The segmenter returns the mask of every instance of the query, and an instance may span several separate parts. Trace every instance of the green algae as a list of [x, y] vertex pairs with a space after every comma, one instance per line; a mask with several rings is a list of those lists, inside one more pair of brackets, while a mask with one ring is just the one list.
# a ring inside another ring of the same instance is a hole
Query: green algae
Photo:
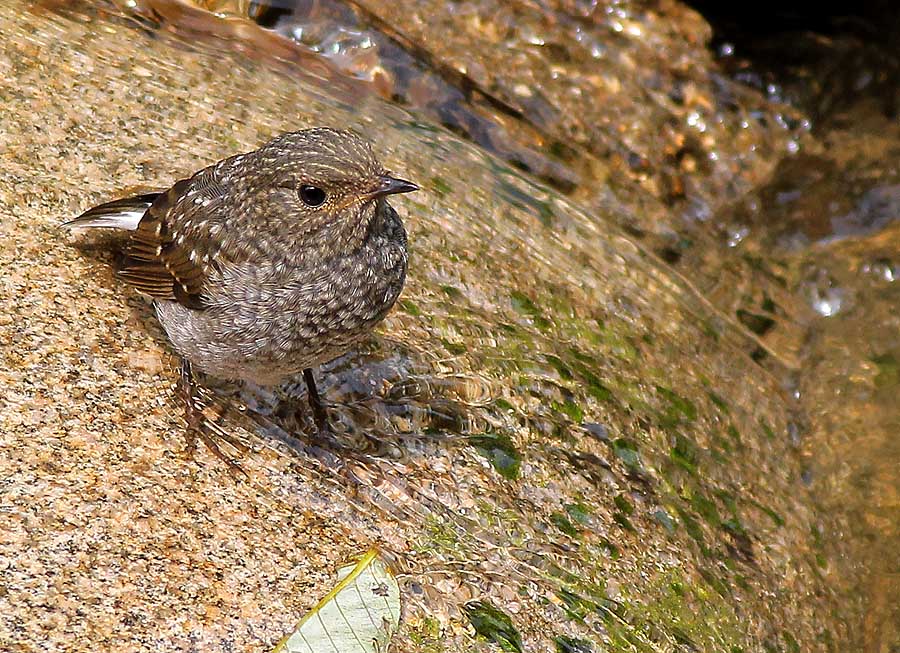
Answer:
[[422, 527], [425, 537], [417, 547], [421, 552], [431, 552], [436, 551], [451, 554], [457, 553], [463, 546], [459, 534], [453, 524], [435, 514], [429, 514]]
[[519, 477], [521, 462], [521, 455], [509, 437], [501, 434], [486, 433], [468, 436], [468, 441], [471, 446], [475, 447], [478, 452], [487, 459], [495, 470], [504, 478], [508, 480], [514, 480]]
[[579, 532], [577, 527], [563, 514], [560, 512], [555, 512], [550, 515], [550, 522], [561, 531], [570, 537], [578, 537]]
[[[708, 589], [716, 589], [704, 579], [699, 582], [688, 581], [679, 569], [670, 569], [653, 577], [648, 585], [641, 590], [638, 597], [623, 596], [615, 602], [604, 623], [610, 646], [601, 650], [624, 651], [694, 650], [699, 651], [729, 650], [745, 639], [742, 620], [729, 603], [718, 591], [711, 593]], [[660, 648], [660, 642], [669, 642], [672, 647], [664, 646]]]
[[590, 509], [583, 502], [576, 502], [574, 503], [569, 503], [564, 505], [564, 508], [569, 517], [575, 522], [581, 525], [587, 525], [590, 519]]
[[[616, 603], [605, 597], [601, 592], [595, 588], [583, 593], [564, 587], [554, 593], [561, 602], [563, 609], [568, 617], [583, 624], [588, 616], [594, 614], [600, 617], [605, 623], [611, 623], [615, 621], [615, 611], [617, 607]], [[587, 596], [588, 592], [592, 596]]]
[[570, 380], [574, 378], [572, 372], [566, 364], [558, 357], [554, 355], [545, 353], [543, 357], [557, 372], [562, 380]]
[[694, 492], [690, 497], [690, 504], [693, 509], [707, 524], [713, 528], [718, 528], [722, 522], [718, 509], [715, 502], [698, 492]]
[[556, 647], [556, 653], [594, 653], [593, 645], [588, 640], [564, 636], [555, 636], [554, 643]]
[[631, 363], [636, 362], [639, 356], [639, 351], [634, 342], [633, 336], [619, 325], [613, 326], [613, 322], [604, 322], [599, 325], [599, 329], [595, 335], [594, 342], [602, 346], [612, 355], [626, 362]]
[[730, 409], [726, 400], [718, 394], [708, 389], [707, 395], [711, 402], [721, 411], [726, 414], [730, 414]]
[[484, 600], [467, 602], [464, 607], [464, 613], [474, 628], [478, 636], [488, 641], [498, 644], [502, 650], [511, 653], [522, 653], [522, 642], [520, 633], [513, 624], [509, 616], [489, 602]]
[[[533, 195], [524, 192], [516, 186], [503, 178], [497, 185], [497, 192], [503, 197], [512, 205], [528, 213], [536, 218], [545, 227], [552, 227], [555, 220], [555, 213], [549, 202], [539, 199]], [[516, 174], [510, 169], [505, 170], [511, 174]]]
[[445, 338], [441, 338], [440, 340], [448, 352], [456, 356], [460, 356], [465, 354], [470, 350], [467, 346], [461, 343], [453, 342]]
[[419, 620], [409, 623], [407, 633], [411, 642], [416, 645], [416, 653], [441, 653], [446, 650], [442, 643], [441, 628], [440, 623], [435, 617], [427, 616]]
[[776, 436], [771, 426], [761, 417], [758, 422], [761, 429], [762, 429], [763, 433], [768, 440], [774, 440]]
[[724, 490], [717, 490], [715, 494], [726, 508], [730, 517], [722, 522], [722, 526], [728, 530], [737, 533], [745, 534], [746, 533], [740, 517], [737, 501], [732, 494]]
[[584, 411], [574, 401], [569, 400], [562, 402], [552, 402], [551, 406], [558, 412], [564, 415], [573, 422], [580, 423], [584, 420]]
[[443, 178], [439, 176], [432, 176], [429, 181], [429, 188], [442, 197], [450, 194], [452, 190], [451, 185]]
[[549, 329], [551, 325], [550, 321], [545, 317], [543, 313], [529, 296], [522, 292], [513, 290], [510, 294], [510, 299], [514, 310], [521, 315], [531, 319], [535, 327], [543, 331]]
[[674, 534], [677, 528], [677, 524], [665, 509], [658, 509], [652, 513], [653, 518], [664, 527], [669, 534]]
[[[746, 641], [742, 618], [731, 605], [731, 591], [728, 584], [709, 571], [704, 571], [696, 581], [690, 581], [677, 569], [670, 569], [653, 577], [649, 584], [631, 592], [622, 590], [623, 594], [614, 600], [607, 597], [603, 588], [583, 578], [558, 570], [557, 574], [566, 584], [554, 593], [568, 620], [590, 626], [597, 631], [596, 619], [603, 623], [604, 645], [600, 650], [615, 652], [622, 651], [659, 651], [657, 643], [666, 641], [693, 650], [740, 650], [738, 643]], [[568, 645], [592, 646], [590, 640], [558, 635], [554, 642], [561, 640]], [[583, 650], [577, 648], [561, 650]]]
[[639, 471], [643, 471], [637, 444], [632, 440], [628, 438], [619, 438], [611, 442], [613, 452], [620, 461], [630, 470]]
[[503, 411], [515, 411], [515, 408], [512, 403], [505, 399], [501, 397], [494, 399], [493, 403], [495, 407]]
[[579, 529], [563, 514], [559, 512], [554, 512], [549, 517], [550, 522], [563, 533], [571, 537], [577, 537], [579, 534]]
[[621, 551], [619, 547], [607, 538], [602, 536], [597, 539], [597, 545], [602, 550], [611, 558], [615, 560], [621, 557]]
[[696, 543], [701, 553], [705, 557], [710, 557], [711, 552], [706, 543], [704, 532], [698, 521], [684, 509], [678, 506], [676, 510], [681, 521], [684, 526], [687, 533]]
[[877, 367], [877, 373], [875, 377], [875, 384], [878, 389], [895, 388], [900, 384], [900, 361], [891, 353], [874, 356], [871, 360]]
[[619, 494], [614, 497], [614, 503], [619, 511], [626, 515], [632, 515], [634, 512], [634, 508], [630, 501], [623, 495]]
[[410, 315], [414, 317], [419, 317], [423, 314], [421, 310], [416, 303], [409, 299], [400, 299], [398, 302], [398, 306], [404, 311]]
[[625, 529], [632, 532], [637, 533], [637, 530], [632, 523], [628, 516], [624, 513], [620, 511], [615, 511], [613, 514], [613, 518], [615, 522]]
[[663, 386], [657, 385], [656, 390], [659, 395], [667, 401], [668, 405], [667, 409], [661, 418], [661, 423], [668, 425], [677, 425], [681, 423], [683, 418], [693, 423], [697, 418], [697, 407], [692, 401], [678, 394], [669, 388]]
[[692, 475], [696, 475], [698, 470], [699, 450], [695, 443], [688, 437], [681, 433], [676, 433], [675, 438], [675, 444], [670, 451], [670, 459], [677, 465], [688, 472]]
[[464, 293], [458, 288], [454, 286], [448, 284], [440, 285], [440, 288], [444, 293], [447, 297], [456, 302], [461, 301], [464, 297]]
[[783, 516], [773, 509], [751, 498], [747, 500], [749, 504], [754, 506], [760, 510], [770, 518], [776, 527], [783, 527], [786, 523]]

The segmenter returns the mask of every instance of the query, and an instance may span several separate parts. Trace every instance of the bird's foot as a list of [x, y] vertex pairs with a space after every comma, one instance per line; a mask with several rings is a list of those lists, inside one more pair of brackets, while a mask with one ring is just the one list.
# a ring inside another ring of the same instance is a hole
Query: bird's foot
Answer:
[[312, 369], [307, 368], [302, 372], [307, 386], [308, 396], [308, 400], [313, 416], [316, 427], [320, 433], [331, 433], [327, 411], [318, 393]]
[[224, 442], [241, 454], [246, 453], [250, 448], [225, 430], [218, 422], [222, 417], [221, 413], [210, 416], [206, 413], [210, 406], [212, 397], [197, 384], [193, 376], [190, 362], [182, 357], [180, 371], [180, 390], [185, 404], [186, 435], [187, 445], [186, 454], [193, 458], [198, 438], [218, 458], [228, 466], [229, 471], [247, 476], [236, 460], [225, 453], [219, 445], [219, 442]]
[[322, 440], [331, 444], [337, 443], [334, 430], [332, 429], [325, 404], [318, 393], [312, 369], [307, 368], [303, 370], [304, 379], [307, 385], [308, 399], [317, 433], [316, 435]]

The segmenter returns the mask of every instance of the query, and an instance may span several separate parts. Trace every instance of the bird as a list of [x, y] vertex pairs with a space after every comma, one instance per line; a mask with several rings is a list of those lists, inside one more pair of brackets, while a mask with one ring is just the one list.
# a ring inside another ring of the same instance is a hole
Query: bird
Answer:
[[253, 151], [232, 156], [207, 167], [165, 189], [105, 202], [62, 224], [70, 230], [115, 230], [122, 233], [115, 263], [116, 276], [152, 301], [156, 316], [180, 360], [180, 383], [186, 402], [185, 415], [189, 432], [198, 431], [205, 443], [223, 460], [229, 461], [202, 428], [203, 418], [197, 406], [194, 369], [216, 378], [273, 387], [302, 372], [316, 427], [320, 432], [329, 430], [328, 418], [315, 384], [314, 368], [347, 352], [368, 336], [397, 300], [405, 283], [408, 263], [407, 235], [401, 218], [387, 201], [387, 196], [419, 190], [417, 185], [386, 172], [367, 140], [349, 129], [314, 128], [280, 134]]

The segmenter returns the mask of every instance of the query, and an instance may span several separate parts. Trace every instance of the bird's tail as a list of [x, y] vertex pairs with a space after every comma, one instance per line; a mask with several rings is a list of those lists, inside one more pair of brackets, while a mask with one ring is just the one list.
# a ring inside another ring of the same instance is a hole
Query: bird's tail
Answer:
[[160, 193], [153, 192], [116, 200], [94, 207], [77, 217], [64, 223], [63, 227], [71, 229], [89, 229], [94, 228], [126, 230], [131, 231], [136, 230], [141, 219]]

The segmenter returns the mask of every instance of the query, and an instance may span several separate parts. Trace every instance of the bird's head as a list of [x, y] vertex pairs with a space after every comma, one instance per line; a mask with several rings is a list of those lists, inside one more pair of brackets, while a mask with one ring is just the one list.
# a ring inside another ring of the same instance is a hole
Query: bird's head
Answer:
[[376, 157], [369, 142], [352, 131], [317, 128], [283, 134], [264, 145], [256, 154], [259, 158], [259, 168], [268, 178], [264, 186], [267, 190], [268, 220], [272, 226], [286, 225], [309, 234], [321, 230], [328, 230], [333, 238], [355, 239], [384, 209], [385, 199], [388, 195], [418, 190], [415, 184], [390, 175]]

